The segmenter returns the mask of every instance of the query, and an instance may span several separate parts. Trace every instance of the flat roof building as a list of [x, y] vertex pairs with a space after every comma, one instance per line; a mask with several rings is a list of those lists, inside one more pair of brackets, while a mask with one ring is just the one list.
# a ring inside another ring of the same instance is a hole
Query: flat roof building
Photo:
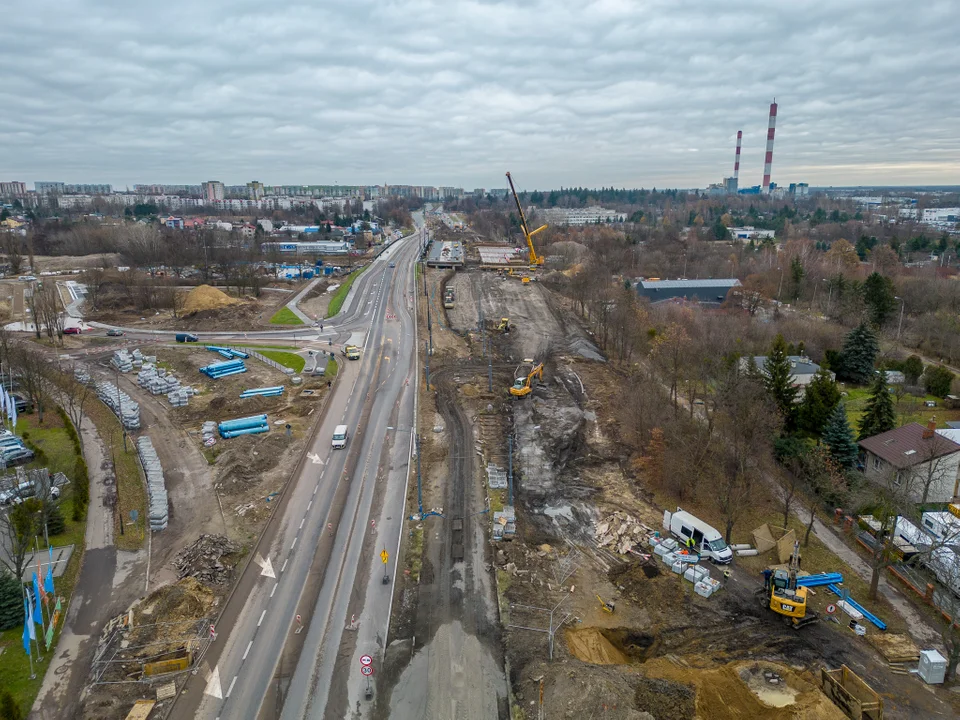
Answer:
[[675, 299], [694, 300], [701, 303], [723, 304], [730, 289], [740, 286], [739, 280], [735, 279], [672, 280], [639, 280], [636, 285], [638, 294], [654, 303]]

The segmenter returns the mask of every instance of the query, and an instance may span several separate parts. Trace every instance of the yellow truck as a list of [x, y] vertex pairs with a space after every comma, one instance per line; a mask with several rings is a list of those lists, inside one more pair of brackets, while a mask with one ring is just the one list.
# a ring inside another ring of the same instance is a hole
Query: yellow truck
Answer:
[[353, 345], [346, 345], [343, 349], [342, 354], [349, 360], [360, 360], [360, 351], [358, 347]]

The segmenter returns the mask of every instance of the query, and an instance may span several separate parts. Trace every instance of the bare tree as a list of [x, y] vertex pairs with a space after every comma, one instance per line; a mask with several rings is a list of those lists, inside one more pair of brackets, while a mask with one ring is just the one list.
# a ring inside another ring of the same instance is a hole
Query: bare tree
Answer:
[[21, 272], [23, 256], [22, 251], [22, 244], [19, 236], [13, 233], [5, 233], [3, 236], [3, 250], [10, 265], [10, 271], [12, 275], [17, 275]]
[[44, 405], [49, 385], [50, 366], [48, 357], [35, 348], [22, 344], [18, 344], [13, 347], [11, 367], [18, 378], [21, 387], [31, 402], [37, 409], [39, 424], [43, 422]]
[[0, 553], [0, 562], [12, 572], [18, 579], [22, 578], [26, 565], [26, 557], [33, 545], [34, 539], [42, 529], [39, 519], [42, 509], [42, 502], [35, 498], [27, 498], [21, 503], [12, 505], [10, 509], [0, 514], [0, 532], [5, 552]]
[[35, 322], [42, 325], [48, 336], [51, 340], [62, 340], [63, 335], [64, 313], [60, 296], [55, 282], [51, 281], [45, 283], [34, 291], [34, 301]]
[[72, 372], [68, 373], [56, 373], [50, 386], [51, 393], [55, 401], [67, 414], [79, 435], [84, 419], [84, 408], [95, 395], [93, 389], [88, 385], [78, 382]]
[[686, 367], [687, 354], [690, 346], [690, 338], [682, 325], [674, 322], [669, 324], [666, 328], [654, 337], [651, 349], [651, 357], [668, 387], [675, 414], [679, 413], [678, 392]]

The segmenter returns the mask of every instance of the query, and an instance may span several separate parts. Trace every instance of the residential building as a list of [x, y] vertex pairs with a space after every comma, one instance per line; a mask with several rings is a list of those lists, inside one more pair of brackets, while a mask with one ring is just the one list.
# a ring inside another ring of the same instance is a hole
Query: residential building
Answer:
[[734, 279], [672, 280], [640, 280], [635, 284], [639, 296], [649, 299], [652, 304], [668, 300], [681, 299], [695, 301], [706, 304], [722, 304], [725, 300], [730, 289], [741, 286], [739, 280]]
[[257, 201], [263, 199], [264, 195], [264, 185], [257, 181], [252, 181], [247, 183], [248, 194], [251, 199]]
[[20, 197], [25, 196], [27, 192], [25, 182], [12, 181], [10, 182], [0, 182], [0, 197]]
[[449, 186], [444, 186], [439, 188], [439, 194], [441, 200], [449, 198], [454, 199], [460, 199], [463, 195], [463, 189], [461, 188]]
[[601, 223], [622, 222], [626, 220], [626, 215], [617, 211], [595, 206], [593, 207], [565, 209], [559, 208], [540, 209], [536, 210], [538, 216], [542, 216], [548, 224], [557, 225], [580, 226]]
[[906, 221], [917, 221], [920, 215], [920, 211], [914, 207], [910, 207], [908, 208], [901, 208], [898, 212], [898, 219]]
[[[809, 384], [821, 367], [805, 356], [787, 356], [791, 366], [791, 376], [794, 386], [802, 388]], [[765, 369], [767, 360], [767, 356], [753, 356], [754, 362], [761, 373], [765, 373]], [[748, 366], [749, 358], [740, 358], [740, 370], [745, 370]], [[835, 373], [828, 371], [830, 378], [835, 380]]]
[[171, 216], [163, 219], [163, 224], [168, 228], [173, 229], [177, 229], [182, 230], [185, 226], [183, 217], [177, 217]]
[[225, 188], [222, 182], [216, 181], [208, 181], [202, 184], [202, 194], [204, 199], [209, 202], [223, 201], [225, 198]]
[[65, 191], [65, 183], [61, 182], [38, 181], [34, 183], [36, 192], [43, 196], [54, 194], [63, 194]]
[[917, 503], [943, 503], [952, 501], [958, 494], [958, 474], [960, 470], [960, 444], [936, 431], [935, 422], [931, 420], [926, 427], [915, 422], [859, 441], [864, 473], [868, 480], [888, 486], [892, 490], [901, 492], [904, 498]]
[[63, 194], [108, 195], [112, 193], [112, 186], [108, 184], [64, 184], [63, 189]]

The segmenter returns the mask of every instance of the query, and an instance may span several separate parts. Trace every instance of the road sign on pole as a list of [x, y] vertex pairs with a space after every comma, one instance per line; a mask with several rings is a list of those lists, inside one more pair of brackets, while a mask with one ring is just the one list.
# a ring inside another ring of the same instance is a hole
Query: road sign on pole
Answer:
[[372, 667], [368, 665], [361, 666], [361, 671], [362, 675], [367, 676], [367, 677], [372, 676], [374, 672]]
[[368, 655], [364, 655], [360, 657], [360, 662], [362, 666], [368, 666], [372, 664], [372, 657]]
[[386, 549], [383, 549], [381, 553], [380, 552], [380, 557], [383, 563], [384, 564], [388, 564], [389, 554]]

